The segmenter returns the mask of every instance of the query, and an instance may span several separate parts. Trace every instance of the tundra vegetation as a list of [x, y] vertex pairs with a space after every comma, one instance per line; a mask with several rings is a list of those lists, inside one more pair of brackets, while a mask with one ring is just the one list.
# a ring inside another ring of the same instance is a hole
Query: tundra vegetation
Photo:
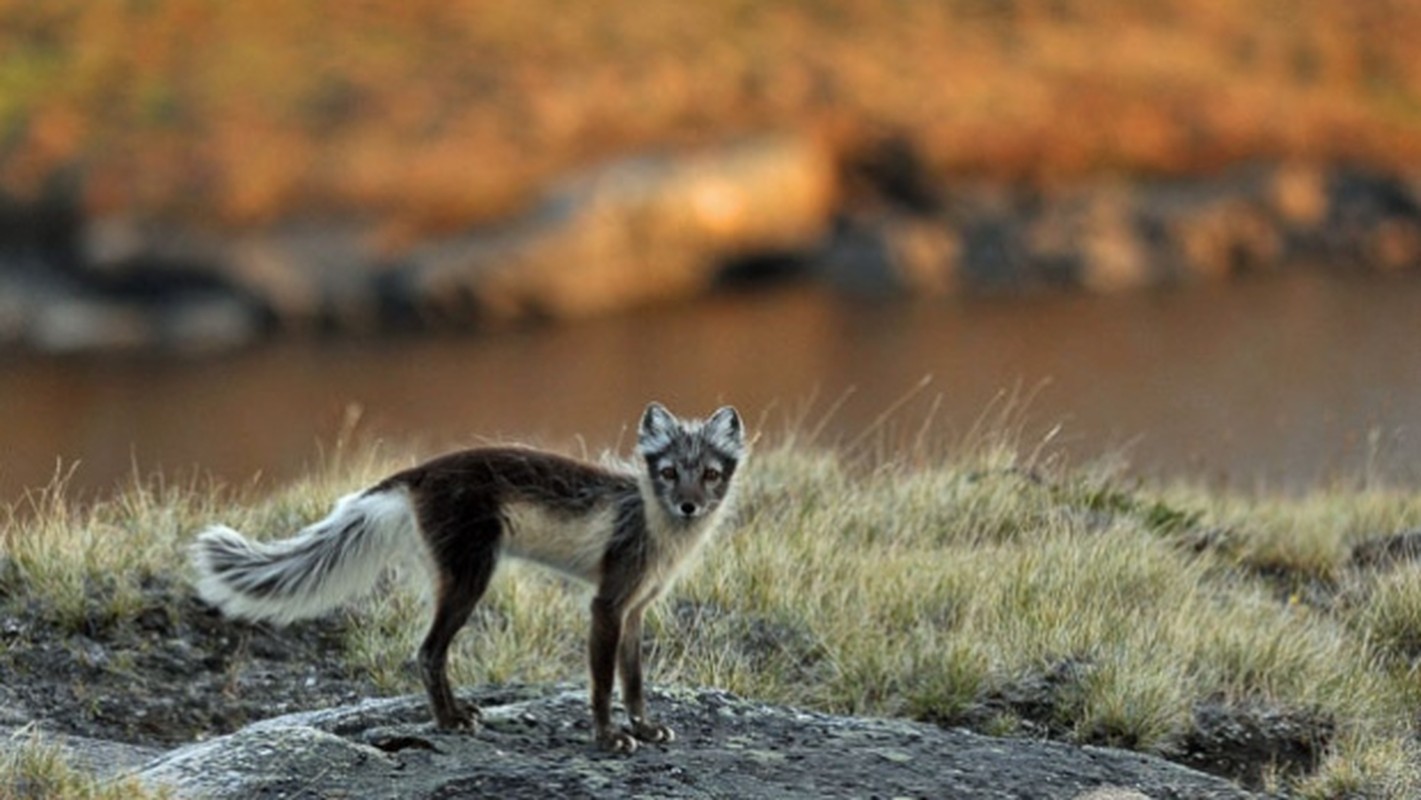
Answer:
[[[652, 683], [721, 687], [756, 699], [836, 712], [909, 717], [1006, 736], [1043, 737], [1137, 749], [1229, 775], [1249, 786], [1309, 798], [1347, 796], [1399, 798], [1421, 794], [1421, 755], [1416, 744], [1417, 660], [1421, 653], [1421, 565], [1411, 563], [1404, 532], [1421, 530], [1421, 495], [1371, 474], [1300, 492], [1240, 491], [1185, 483], [1149, 484], [1127, 477], [1118, 459], [1076, 466], [1019, 436], [1020, 427], [995, 419], [941, 447], [927, 443], [944, 437], [871, 435], [851, 446], [822, 447], [804, 425], [761, 438], [740, 495], [740, 524], [712, 547], [648, 620]], [[197, 529], [217, 519], [265, 536], [282, 536], [325, 513], [333, 499], [411, 461], [374, 444], [337, 446], [307, 478], [274, 491], [144, 479], [99, 502], [67, 498], [62, 484], [4, 510], [2, 610], [45, 615], [58, 635], [133, 625], [156, 585], [183, 599], [184, 549]], [[508, 566], [457, 643], [451, 669], [456, 684], [581, 681], [585, 669], [586, 597], [576, 589], [535, 570]], [[382, 591], [325, 621], [342, 670], [384, 694], [419, 692], [411, 657], [427, 620], [419, 591]], [[3, 761], [0, 794], [46, 785], [62, 796], [103, 796], [104, 787], [66, 769], [40, 738]], [[1219, 719], [1232, 719], [1257, 734], [1245, 764], [1207, 745]], [[6, 639], [5, 662], [25, 643]]]

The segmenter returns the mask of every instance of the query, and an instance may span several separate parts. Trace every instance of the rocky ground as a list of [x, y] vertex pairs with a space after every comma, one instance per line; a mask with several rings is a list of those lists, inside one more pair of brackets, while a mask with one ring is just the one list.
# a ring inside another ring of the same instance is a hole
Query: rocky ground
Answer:
[[1078, 798], [1113, 790], [1116, 798], [1240, 798], [1248, 796], [1229, 783], [1137, 753], [1036, 741], [1011, 742], [909, 722], [838, 717], [760, 705], [714, 690], [656, 692], [651, 701], [681, 738], [666, 746], [643, 747], [630, 757], [603, 754], [591, 746], [584, 691], [546, 688], [514, 692], [482, 692], [469, 695], [485, 708], [486, 726], [475, 736], [439, 733], [426, 722], [421, 698], [396, 698], [323, 712], [293, 715], [254, 725], [226, 739], [180, 749], [144, 767], [139, 777], [221, 797], [278, 796], [306, 798], [345, 796], [405, 798], [493, 797], [532, 798], [658, 797], [663, 798], [746, 797], [816, 798], [871, 797]]
[[[1121, 785], [1152, 797], [1234, 797], [1260, 787], [1264, 773], [1311, 770], [1331, 733], [1326, 721], [1219, 707], [1197, 709], [1193, 732], [1162, 758], [1062, 742], [1070, 733], [1059, 712], [1070, 692], [1072, 665], [1066, 664], [995, 693], [954, 718], [919, 722], [847, 719], [755, 704], [711, 690], [676, 690], [658, 695], [657, 707], [682, 737], [673, 747], [649, 748], [628, 760], [601, 757], [590, 745], [585, 694], [568, 687], [483, 687], [473, 693], [491, 711], [489, 729], [472, 738], [437, 733], [429, 728], [422, 696], [378, 700], [374, 682], [350, 673], [341, 660], [342, 626], [353, 623], [338, 617], [279, 629], [224, 621], [178, 585], [153, 581], [144, 608], [130, 620], [86, 619], [62, 625], [51, 609], [10, 602], [0, 614], [0, 728], [40, 731], [67, 745], [78, 762], [104, 773], [132, 770], [224, 796], [353, 796], [447, 797], [472, 795], [541, 796], [553, 781], [566, 796], [600, 796], [608, 792], [663, 796], [871, 796], [1075, 797], [1092, 788]], [[986, 729], [1006, 711], [1022, 721], [1011, 738], [988, 738], [965, 731]], [[1, 736], [11, 747], [25, 739]]]

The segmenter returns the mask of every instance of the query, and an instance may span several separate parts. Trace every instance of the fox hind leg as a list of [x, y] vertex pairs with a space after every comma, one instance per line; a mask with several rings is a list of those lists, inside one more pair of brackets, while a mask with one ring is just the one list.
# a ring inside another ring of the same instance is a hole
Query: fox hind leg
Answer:
[[477, 707], [459, 702], [454, 696], [447, 674], [448, 650], [458, 632], [466, 623], [477, 603], [486, 591], [494, 570], [495, 554], [490, 547], [485, 558], [470, 559], [469, 570], [457, 576], [444, 572], [440, 575], [439, 588], [432, 624], [418, 652], [419, 669], [437, 726], [445, 730], [473, 730], [477, 728], [479, 711]]

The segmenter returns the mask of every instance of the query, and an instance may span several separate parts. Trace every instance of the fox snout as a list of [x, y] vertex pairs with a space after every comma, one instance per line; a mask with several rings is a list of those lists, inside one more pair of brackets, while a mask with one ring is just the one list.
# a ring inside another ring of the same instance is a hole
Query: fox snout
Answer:
[[681, 486], [673, 493], [671, 506], [683, 519], [692, 519], [705, 513], [709, 509], [706, 494], [699, 486]]

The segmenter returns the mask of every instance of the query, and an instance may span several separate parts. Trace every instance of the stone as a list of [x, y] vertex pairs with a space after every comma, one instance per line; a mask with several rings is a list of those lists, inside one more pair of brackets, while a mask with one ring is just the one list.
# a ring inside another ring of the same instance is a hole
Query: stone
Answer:
[[1327, 182], [1322, 170], [1310, 165], [1290, 164], [1276, 169], [1268, 178], [1266, 192], [1273, 208], [1284, 224], [1295, 227], [1314, 227], [1325, 220], [1328, 210]]
[[942, 295], [954, 293], [958, 289], [961, 242], [956, 231], [943, 220], [923, 216], [880, 210], [847, 216], [840, 221], [816, 264], [818, 275], [834, 287], [868, 295], [901, 294]]
[[181, 796], [233, 797], [272, 796], [302, 797], [427, 798], [465, 796], [593, 798], [615, 796], [674, 798], [737, 797], [829, 798], [846, 797], [1042, 798], [1048, 799], [1160, 797], [1221, 800], [1251, 796], [1231, 783], [1140, 753], [1054, 742], [995, 738], [908, 721], [837, 716], [751, 702], [713, 688], [654, 691], [652, 708], [679, 733], [672, 745], [646, 745], [630, 756], [602, 753], [592, 744], [585, 691], [567, 687], [544, 687], [514, 698], [480, 698], [477, 691], [462, 694], [483, 704], [485, 725], [473, 735], [437, 731], [429, 724], [423, 696], [370, 700], [350, 706], [284, 716], [255, 723], [230, 735], [181, 747], [146, 764], [135, 775], [149, 786], [166, 787]]
[[823, 231], [832, 199], [833, 173], [828, 155], [805, 139], [772, 137], [676, 156], [631, 158], [568, 180], [531, 213], [492, 231], [477, 231], [424, 246], [411, 254], [401, 282], [408, 296], [404, 301], [417, 315], [445, 319], [479, 315], [483, 320], [502, 321], [543, 317], [558, 319], [585, 317], [703, 291], [713, 283], [720, 266], [741, 255], [811, 248]]

